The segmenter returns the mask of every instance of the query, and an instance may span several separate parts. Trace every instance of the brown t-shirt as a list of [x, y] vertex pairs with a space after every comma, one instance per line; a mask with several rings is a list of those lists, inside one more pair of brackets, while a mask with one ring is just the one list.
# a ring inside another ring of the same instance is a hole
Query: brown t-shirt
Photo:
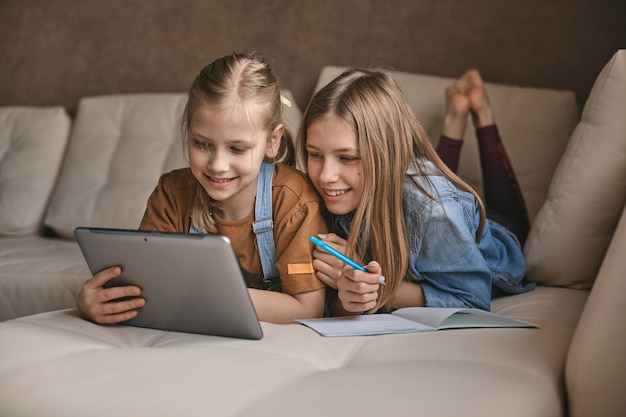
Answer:
[[[276, 266], [280, 274], [283, 293], [296, 294], [323, 288], [324, 284], [315, 276], [312, 264], [312, 246], [308, 236], [326, 232], [326, 226], [321, 212], [319, 199], [315, 191], [302, 172], [282, 164], [276, 164], [272, 186], [273, 231], [276, 248]], [[185, 233], [189, 232], [191, 207], [197, 188], [197, 182], [189, 168], [184, 168], [162, 175], [156, 188], [150, 196], [139, 230]], [[214, 215], [219, 233], [226, 236], [230, 239], [247, 283], [250, 288], [265, 288], [261, 264], [256, 242], [256, 237], [252, 229], [253, 213], [249, 217], [235, 221], [226, 221]]]

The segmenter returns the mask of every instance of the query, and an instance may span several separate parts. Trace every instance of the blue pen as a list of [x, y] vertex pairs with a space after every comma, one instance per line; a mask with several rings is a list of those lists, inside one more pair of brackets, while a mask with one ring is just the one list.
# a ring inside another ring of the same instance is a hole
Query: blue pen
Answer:
[[[368, 272], [366, 268], [333, 248], [321, 240], [310, 235], [310, 241], [328, 253], [343, 261], [345, 263], [356, 269], [364, 272]], [[385, 278], [381, 276], [379, 283], [381, 285], [385, 285]]]

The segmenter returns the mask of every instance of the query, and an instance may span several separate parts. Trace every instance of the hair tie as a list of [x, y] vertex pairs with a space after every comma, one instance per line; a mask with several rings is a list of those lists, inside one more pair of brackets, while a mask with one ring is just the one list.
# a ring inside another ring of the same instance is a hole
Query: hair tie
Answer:
[[280, 99], [282, 103], [283, 104], [291, 108], [292, 105], [290, 100], [289, 100], [285, 97], [282, 95], [280, 95]]

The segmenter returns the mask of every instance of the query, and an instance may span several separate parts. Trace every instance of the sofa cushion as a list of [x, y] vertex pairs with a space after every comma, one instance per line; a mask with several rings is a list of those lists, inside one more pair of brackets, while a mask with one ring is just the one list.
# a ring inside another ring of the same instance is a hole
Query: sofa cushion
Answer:
[[[494, 311], [513, 318], [538, 323], [540, 329], [471, 329], [359, 337], [323, 337], [303, 325], [262, 323], [264, 336], [261, 340], [248, 340], [161, 331], [124, 326], [100, 326], [77, 317], [75, 310], [57, 311], [0, 322], [0, 399], [4, 416], [84, 416], [86, 409], [98, 403], [98, 415], [151, 416], [303, 416], [346, 416], [399, 415], [454, 416], [469, 415], [542, 417], [565, 415], [562, 383], [564, 360], [571, 337], [588, 292], [561, 288], [538, 288], [531, 292], [494, 301]], [[116, 401], [102, 401], [102, 392]], [[363, 395], [376, 388], [380, 391], [377, 395]]]
[[20, 237], [0, 237], [0, 321], [47, 311], [69, 308], [76, 306], [76, 299], [83, 283], [90, 278], [91, 274], [76, 242], [63, 239], [34, 236], [22, 236]]
[[73, 229], [78, 226], [138, 228], [148, 196], [156, 184], [161, 173], [181, 166], [185, 163], [182, 153], [180, 119], [186, 96], [182, 94], [140, 94], [91, 97], [81, 99], [62, 172], [44, 223], [63, 237], [73, 238]]
[[[138, 227], [145, 209], [147, 199], [156, 185], [161, 174], [187, 165], [182, 144], [181, 118], [187, 94], [137, 94], [88, 97], [80, 101], [65, 163], [44, 223], [61, 236], [72, 239], [75, 227], [84, 226], [134, 229]], [[288, 125], [299, 125], [300, 112], [289, 91], [282, 91], [290, 106], [284, 105]]]
[[[544, 202], [550, 181], [569, 138], [579, 119], [580, 112], [573, 92], [567, 91], [513, 86], [489, 83], [485, 83], [495, 114], [496, 121], [505, 146], [523, 192], [531, 221]], [[454, 82], [453, 78], [423, 75], [396, 71], [391, 71], [392, 76], [403, 90], [410, 105], [421, 121], [431, 141], [436, 145], [441, 134], [445, 112], [445, 89]], [[482, 194], [482, 177], [475, 131], [469, 121], [459, 162], [459, 175], [471, 184]], [[333, 66], [323, 68], [317, 83], [316, 91], [346, 68]]]
[[45, 210], [60, 169], [70, 130], [70, 118], [62, 107], [42, 107], [9, 106], [0, 108], [0, 236], [30, 235], [39, 231]]
[[592, 286], [626, 199], [626, 50], [619, 50], [598, 75], [583, 111], [581, 120], [576, 128], [551, 184], [547, 200], [532, 226], [525, 248], [528, 267], [527, 277], [533, 281], [549, 285], [588, 288]]
[[579, 322], [568, 353], [565, 376], [570, 406], [570, 417], [598, 416], [611, 417], [623, 416], [626, 411], [626, 397], [623, 392], [626, 381], [626, 362], [623, 357], [626, 350], [626, 321], [622, 319], [626, 314], [626, 304], [623, 299], [626, 292], [626, 281], [624, 277], [626, 264], [626, 208], [622, 213], [620, 221], [603, 261]]

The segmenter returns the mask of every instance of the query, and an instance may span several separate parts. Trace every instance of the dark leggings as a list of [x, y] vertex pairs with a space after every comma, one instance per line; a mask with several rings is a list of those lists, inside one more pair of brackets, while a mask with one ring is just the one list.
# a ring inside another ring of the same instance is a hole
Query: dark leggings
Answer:
[[[529, 223], [528, 214], [523, 196], [515, 175], [503, 145], [496, 124], [476, 129], [476, 134], [478, 141], [486, 208], [488, 218], [504, 226], [516, 235], [522, 246], [526, 239], [529, 229]], [[455, 140], [442, 135], [436, 151], [445, 164], [456, 173], [458, 169], [459, 157], [462, 145], [462, 140]]]

